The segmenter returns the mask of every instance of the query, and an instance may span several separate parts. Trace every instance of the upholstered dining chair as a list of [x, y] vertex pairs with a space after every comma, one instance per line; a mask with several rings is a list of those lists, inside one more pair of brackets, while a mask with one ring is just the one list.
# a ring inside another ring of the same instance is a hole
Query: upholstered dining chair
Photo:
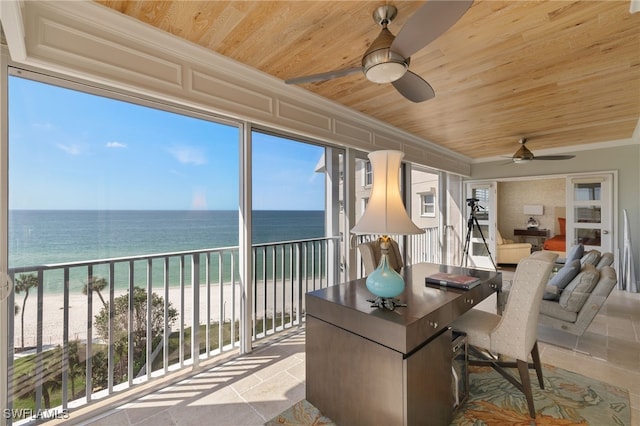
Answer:
[[[542, 371], [537, 343], [537, 327], [540, 304], [544, 290], [554, 264], [551, 259], [529, 256], [518, 263], [511, 286], [510, 294], [501, 316], [496, 314], [473, 308], [452, 323], [453, 330], [466, 334], [470, 352], [475, 356], [469, 358], [470, 365], [490, 365], [525, 395], [530, 416], [535, 419], [535, 410], [529, 372], [529, 368], [535, 368], [540, 388], [544, 389]], [[520, 381], [504, 368], [518, 368]], [[534, 362], [529, 364], [529, 354]]]
[[[381, 251], [378, 239], [373, 241], [366, 242], [358, 245], [358, 249], [360, 253], [365, 271], [365, 275], [368, 275], [376, 269], [379, 264], [381, 256]], [[393, 269], [399, 272], [404, 265], [404, 262], [398, 246], [397, 242], [392, 239], [389, 239], [390, 245], [388, 254], [389, 264]]]

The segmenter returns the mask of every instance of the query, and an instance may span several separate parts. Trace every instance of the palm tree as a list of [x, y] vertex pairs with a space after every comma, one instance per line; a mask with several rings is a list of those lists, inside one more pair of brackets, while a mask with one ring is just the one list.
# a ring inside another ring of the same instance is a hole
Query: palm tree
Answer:
[[98, 277], [91, 276], [88, 283], [84, 284], [82, 290], [82, 294], [87, 295], [88, 291], [89, 283], [91, 284], [91, 290], [97, 293], [104, 307], [108, 306], [107, 305], [100, 291], [103, 290], [108, 286], [106, 279]]
[[30, 368], [21, 372], [18, 376], [16, 382], [15, 396], [19, 398], [30, 398], [36, 401], [38, 384], [41, 384], [42, 400], [44, 407], [48, 409], [52, 408], [52, 403], [51, 399], [52, 395], [61, 389], [62, 383], [62, 364], [61, 360], [62, 354], [61, 348], [59, 346], [55, 349], [41, 354], [42, 367], [39, 370], [36, 357], [31, 364]]
[[36, 288], [38, 285], [38, 277], [34, 274], [20, 274], [18, 278], [15, 283], [15, 290], [18, 294], [23, 292], [25, 293], [22, 305], [21, 312], [21, 344], [23, 350], [24, 348], [24, 319], [26, 302], [31, 288]]
[[80, 344], [78, 339], [69, 342], [68, 360], [69, 364], [68, 376], [71, 386], [71, 392], [72, 400], [76, 398], [75, 379], [85, 374], [86, 370], [85, 363], [80, 361]]
[[44, 406], [49, 409], [52, 408], [51, 402], [51, 397], [62, 388], [62, 350], [60, 346], [57, 346], [54, 350], [48, 351], [43, 355], [42, 380], [42, 394]]

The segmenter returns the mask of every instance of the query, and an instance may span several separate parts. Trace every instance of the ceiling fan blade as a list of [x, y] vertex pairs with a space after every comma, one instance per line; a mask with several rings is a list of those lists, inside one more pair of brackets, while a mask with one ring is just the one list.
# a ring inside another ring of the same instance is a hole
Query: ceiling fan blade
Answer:
[[435, 93], [432, 87], [426, 81], [416, 74], [408, 70], [404, 75], [404, 76], [392, 83], [396, 90], [406, 98], [411, 101], [416, 103], [425, 101], [435, 97]]
[[456, 23], [462, 17], [472, 4], [474, 0], [458, 0], [454, 1], [428, 0], [425, 4], [418, 9], [407, 21], [403, 27], [399, 32], [391, 46], [391, 50], [401, 55], [406, 59], [430, 43]]
[[362, 67], [355, 67], [311, 75], [288, 79], [284, 81], [287, 84], [298, 84], [314, 82], [319, 81], [324, 81], [345, 76], [358, 72], [362, 72]]
[[541, 156], [534, 156], [534, 158], [532, 159], [539, 160], [566, 160], [571, 159], [575, 157], [575, 155], [543, 155]]

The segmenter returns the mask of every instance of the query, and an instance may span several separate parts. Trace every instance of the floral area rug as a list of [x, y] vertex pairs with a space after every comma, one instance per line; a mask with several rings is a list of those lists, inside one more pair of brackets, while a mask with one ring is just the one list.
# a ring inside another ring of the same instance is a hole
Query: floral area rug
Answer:
[[[628, 391], [581, 375], [544, 364], [543, 371], [545, 390], [540, 389], [534, 371], [531, 377], [536, 413], [535, 424], [529, 416], [525, 396], [490, 367], [470, 367], [469, 398], [455, 415], [452, 426], [536, 425], [541, 426], [585, 425], [600, 426], [626, 426], [631, 424], [629, 398]], [[330, 419], [324, 416], [309, 402], [303, 399], [265, 424], [269, 426], [282, 425], [296, 426], [335, 425]]]

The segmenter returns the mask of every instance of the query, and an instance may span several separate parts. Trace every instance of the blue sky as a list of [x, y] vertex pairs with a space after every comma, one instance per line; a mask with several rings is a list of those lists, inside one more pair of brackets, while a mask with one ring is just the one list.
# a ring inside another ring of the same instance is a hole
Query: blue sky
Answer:
[[[9, 88], [9, 203], [11, 209], [236, 209], [238, 205], [238, 131], [236, 127], [219, 124], [74, 91], [11, 76]], [[322, 210], [324, 206], [324, 184], [322, 175], [313, 171], [323, 152], [322, 148], [256, 132], [253, 138], [253, 207], [257, 210]]]

